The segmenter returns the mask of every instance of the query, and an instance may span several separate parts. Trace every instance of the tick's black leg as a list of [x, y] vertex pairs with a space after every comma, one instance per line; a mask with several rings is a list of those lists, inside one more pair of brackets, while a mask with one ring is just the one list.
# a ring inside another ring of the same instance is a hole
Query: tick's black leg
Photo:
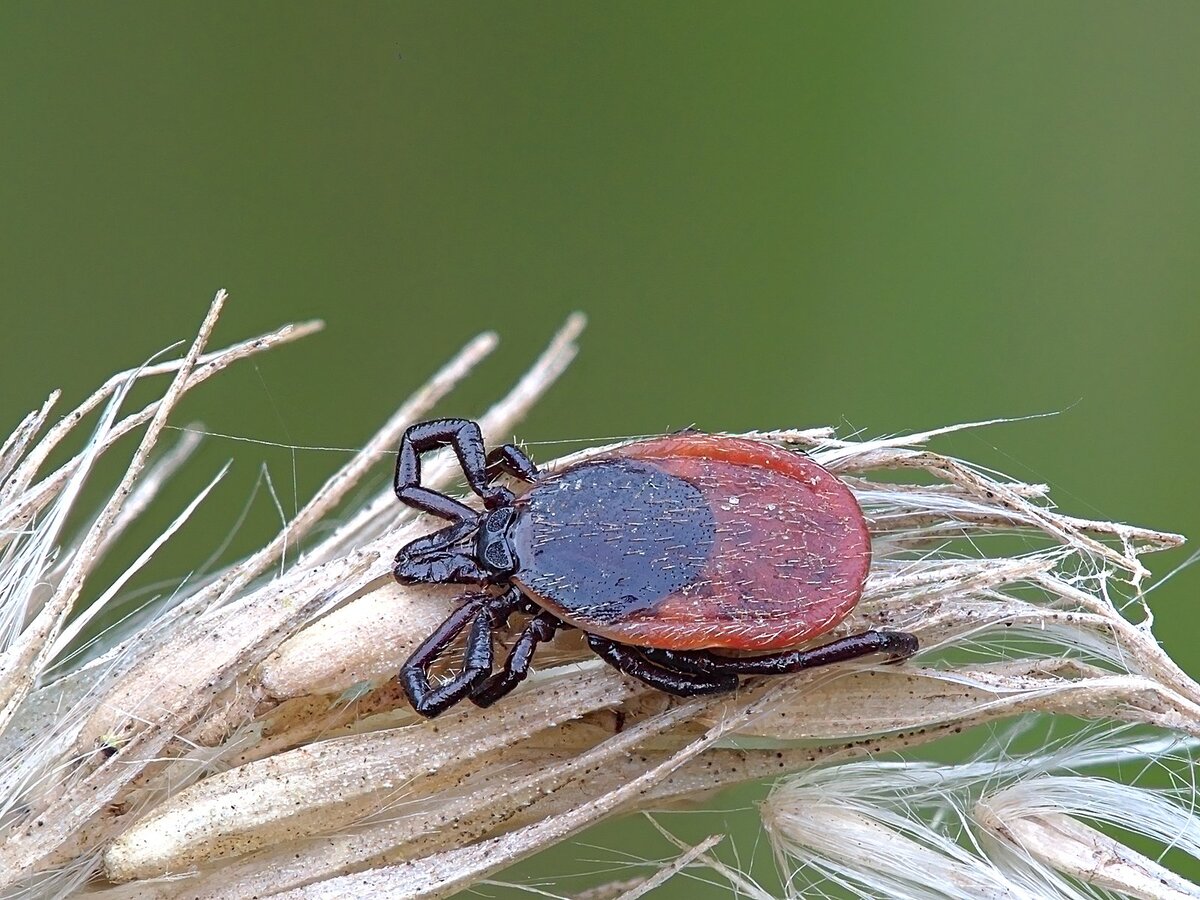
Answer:
[[[492, 666], [491, 615], [487, 606], [493, 599], [490, 595], [480, 594], [466, 597], [465, 602], [448, 617], [412, 654], [401, 669], [400, 680], [414, 710], [425, 717], [435, 716], [467, 695], [473, 686], [489, 674]], [[471, 626], [461, 671], [449, 681], [436, 687], [430, 685], [427, 669], [444, 651], [469, 622]]]
[[848, 661], [864, 656], [877, 653], [888, 654], [894, 662], [909, 657], [918, 650], [917, 637], [904, 632], [868, 631], [839, 639], [818, 647], [780, 652], [751, 657], [727, 657], [703, 650], [691, 651], [678, 651], [658, 649], [639, 649], [648, 660], [673, 671], [708, 675], [721, 674], [748, 675], [790, 673], [825, 665]]
[[489, 582], [490, 576], [470, 555], [460, 552], [449, 552], [418, 557], [409, 552], [410, 548], [406, 547], [398, 552], [393, 567], [393, 576], [400, 584], [463, 584], [482, 585]]
[[470, 695], [471, 701], [481, 707], [489, 706], [511, 691], [527, 677], [536, 645], [550, 640], [562, 624], [557, 618], [547, 611], [542, 611], [529, 621], [518, 637], [506, 659], [503, 668], [476, 685]]
[[465, 521], [447, 527], [409, 542], [397, 552], [393, 567], [394, 577], [401, 583], [407, 584], [424, 583], [456, 583], [481, 584], [488, 581], [489, 573], [483, 570], [474, 557], [456, 545], [476, 529], [475, 521]]
[[473, 521], [478, 518], [479, 513], [470, 507], [442, 493], [417, 485], [411, 485], [396, 489], [396, 496], [408, 506], [453, 522]]
[[489, 482], [502, 473], [506, 473], [523, 481], [532, 482], [538, 478], [539, 472], [536, 466], [523, 450], [513, 444], [505, 444], [494, 448], [488, 453], [486, 459], [486, 474]]
[[[505, 619], [517, 606], [514, 589], [498, 597], [486, 594], [467, 595], [462, 603], [412, 654], [401, 669], [400, 680], [414, 710], [423, 716], [433, 717], [466, 697], [476, 685], [490, 674], [493, 662], [492, 632], [496, 619]], [[469, 622], [470, 626], [461, 670], [448, 681], [435, 687], [429, 683], [428, 668], [441, 655]]]
[[445, 527], [415, 539], [407, 544], [405, 549], [412, 548], [413, 552], [425, 554], [437, 551], [448, 551], [457, 543], [475, 531], [477, 523], [473, 521], [463, 521]]
[[695, 672], [686, 674], [670, 670], [650, 662], [631, 648], [590, 633], [587, 638], [590, 647], [605, 661], [619, 670], [634, 677], [659, 690], [683, 697], [732, 691], [738, 686], [738, 680], [736, 674], [708, 673]]
[[421, 486], [421, 454], [448, 445], [454, 449], [469, 485], [484, 501], [485, 506], [490, 509], [511, 502], [513, 495], [506, 487], [488, 485], [487, 460], [481, 431], [477, 423], [464, 419], [442, 419], [411, 425], [404, 434], [399, 449], [394, 480], [394, 492], [402, 502], [424, 511], [456, 521], [474, 518], [477, 514], [464, 504]]

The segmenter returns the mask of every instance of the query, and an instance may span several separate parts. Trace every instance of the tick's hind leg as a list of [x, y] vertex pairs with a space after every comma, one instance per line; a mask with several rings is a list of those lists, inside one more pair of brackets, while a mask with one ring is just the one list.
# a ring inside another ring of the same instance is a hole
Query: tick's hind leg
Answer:
[[[493, 629], [507, 618], [522, 603], [519, 592], [511, 590], [498, 597], [487, 594], [467, 595], [460, 606], [414, 651], [401, 669], [400, 680], [414, 710], [424, 717], [436, 716], [464, 698], [491, 673], [493, 662]], [[429, 682], [428, 667], [440, 657], [459, 633], [470, 624], [461, 670], [449, 680], [435, 687]]]
[[727, 674], [740, 675], [783, 674], [855, 659], [877, 653], [889, 655], [891, 661], [899, 661], [916, 653], [919, 647], [917, 637], [905, 632], [879, 631], [868, 631], [844, 637], [814, 648], [799, 649], [750, 657], [735, 657], [723, 656], [706, 650], [680, 651], [647, 648], [641, 651], [648, 660], [672, 671], [709, 675]]
[[588, 634], [587, 638], [590, 648], [609, 664], [659, 690], [681, 697], [727, 692], [736, 689], [739, 681], [736, 674], [673, 671], [657, 664], [640, 655], [642, 648], [635, 649], [596, 635]]
[[511, 691], [527, 677], [536, 647], [552, 638], [558, 629], [565, 627], [559, 619], [546, 611], [541, 611], [529, 621], [518, 637], [506, 659], [503, 668], [477, 684], [470, 693], [470, 701], [481, 707], [489, 706]]

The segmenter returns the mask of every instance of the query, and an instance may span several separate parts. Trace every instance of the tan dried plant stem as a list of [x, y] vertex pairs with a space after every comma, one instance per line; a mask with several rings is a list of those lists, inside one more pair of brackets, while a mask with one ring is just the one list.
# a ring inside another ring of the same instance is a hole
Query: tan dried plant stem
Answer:
[[[48, 662], [48, 652], [81, 591], [88, 568], [105, 535], [117, 520], [166, 422], [167, 415], [186, 389], [188, 379], [218, 319], [227, 294], [219, 292], [213, 302], [196, 338], [180, 366], [160, 405], [151, 418], [146, 431], [120, 483], [82, 540], [77, 552], [50, 599], [46, 602], [30, 625], [0, 659], [0, 732], [5, 728], [33, 683], [35, 675], [43, 670]], [[22, 479], [19, 473], [13, 480], [19, 485]]]
[[[393, 677], [400, 662], [454, 605], [454, 589], [400, 587], [389, 576], [395, 549], [432, 527], [381, 489], [357, 509], [341, 509], [367, 476], [384, 469], [404, 427], [423, 417], [496, 346], [491, 333], [473, 340], [400, 408], [258, 553], [203, 582], [182, 586], [170, 608], [87, 656], [62, 657], [74, 632], [55, 640], [97, 560], [120, 545], [122, 532], [186, 458], [195, 437], [154, 462], [151, 451], [180, 395], [236, 359], [313, 330], [303, 325], [204, 355], [223, 293], [184, 358], [119, 375], [35, 443], [55, 398], [25, 418], [0, 450], [0, 521], [13, 575], [0, 568], [0, 598], [25, 625], [3, 650], [0, 686], [0, 891], [29, 896], [79, 889], [107, 897], [346, 896], [443, 897], [470, 886], [610, 815], [663, 805], [751, 779], [866, 761], [882, 751], [904, 751], [975, 725], [1031, 713], [1130, 723], [1200, 737], [1200, 688], [1160, 650], [1148, 623], [1126, 620], [1113, 597], [1144, 603], [1142, 553], [1178, 545], [1178, 535], [1061, 514], [1048, 504], [1046, 487], [1005, 480], [923, 447], [946, 429], [886, 440], [846, 442], [824, 428], [755, 432], [753, 437], [804, 449], [854, 489], [871, 525], [875, 560], [862, 603], [838, 634], [872, 627], [905, 628], [918, 634], [924, 652], [904, 666], [849, 665], [777, 679], [749, 679], [735, 695], [677, 701], [632, 682], [585, 653], [577, 635], [564, 634], [539, 656], [539, 669], [513, 697], [489, 710], [458, 708], [429, 723], [411, 713]], [[520, 382], [480, 417], [488, 442], [504, 439], [574, 357], [583, 319], [573, 315]], [[148, 428], [113, 496], [76, 543], [63, 543], [60, 526], [90, 465], [118, 436], [144, 424]], [[1058, 856], [1047, 852], [1044, 865], [1067, 871], [1079, 853], [1108, 845], [1051, 814], [1008, 818], [1010, 834], [1064, 834]], [[107, 403], [99, 428], [82, 453], [36, 482], [47, 457], [85, 416]], [[175, 374], [163, 400], [119, 419], [124, 386], [147, 374]], [[716, 837], [683, 854], [658, 875], [622, 889], [632, 898], [697, 862], [713, 866]], [[424, 467], [427, 482], [447, 490], [458, 478], [445, 454]], [[1019, 556], [989, 555], [983, 540], [1008, 533], [1024, 538]], [[1112, 864], [1095, 881], [1117, 890], [1132, 871]], [[602, 450], [594, 448], [544, 464], [554, 470]], [[38, 520], [57, 522], [52, 534], [28, 530]], [[300, 557], [288, 552], [303, 536], [311, 544]], [[30, 588], [41, 577], [52, 591]]]

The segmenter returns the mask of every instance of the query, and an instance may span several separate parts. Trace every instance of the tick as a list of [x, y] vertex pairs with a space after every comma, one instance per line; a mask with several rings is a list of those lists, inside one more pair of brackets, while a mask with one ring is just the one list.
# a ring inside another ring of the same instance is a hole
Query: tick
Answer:
[[[658, 689], [683, 697], [735, 690], [741, 675], [789, 673], [881, 652], [899, 660], [917, 652], [917, 638], [905, 632], [870, 630], [804, 649], [795, 646], [830, 631], [850, 613], [862, 594], [871, 556], [869, 532], [855, 497], [842, 482], [806, 456], [759, 441], [688, 432], [628, 444], [551, 474], [543, 474], [522, 450], [508, 443], [486, 453], [479, 425], [466, 419], [442, 419], [412, 425], [401, 439], [393, 489], [403, 503], [452, 523], [405, 545], [396, 556], [393, 575], [402, 583], [475, 584], [484, 590], [463, 596], [454, 612], [414, 651], [401, 670], [401, 681], [415, 711], [432, 718], [465, 698], [489, 707], [525, 679], [536, 647], [565, 627], [583, 630], [590, 648], [612, 666]], [[471, 489], [483, 500], [483, 512], [421, 485], [421, 454], [445, 446], [453, 447]], [[465, 628], [467, 633], [462, 669], [444, 683], [430, 684], [429, 668]], [[494, 671], [493, 635], [515, 612], [531, 614], [500, 667]], [[533, 485], [520, 497], [495, 480], [503, 473]], [[730, 656], [713, 650], [756, 652], [754, 656]]]

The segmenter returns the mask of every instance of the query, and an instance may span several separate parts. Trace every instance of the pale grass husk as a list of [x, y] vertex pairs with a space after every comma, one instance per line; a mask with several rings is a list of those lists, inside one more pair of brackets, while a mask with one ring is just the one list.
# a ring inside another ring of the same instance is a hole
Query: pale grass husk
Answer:
[[[406, 403], [258, 554], [206, 579], [180, 586], [166, 606], [112, 632], [85, 653], [70, 655], [75, 633], [62, 631], [81, 599], [112, 600], [127, 574], [110, 590], [89, 580], [99, 560], [121, 548], [120, 535], [185, 459], [196, 438], [155, 459], [154, 444], [179, 397], [234, 360], [313, 330], [300, 325], [206, 356], [204, 345], [225, 295], [221, 294], [184, 359], [121, 374], [38, 441], [54, 399], [24, 419], [0, 450], [0, 727], [0, 891], [19, 897], [84, 892], [112, 897], [351, 896], [440, 897], [487, 880], [505, 867], [616, 813], [655, 808], [751, 779], [800, 772], [802, 782], [773, 796], [764, 813], [786, 869], [795, 859], [835, 880], [852, 878], [854, 858], [824, 868], [810, 830], [858, 829], [915, 866], [931, 853], [957, 854], [888, 810], [838, 800], [825, 775], [867, 765], [882, 751], [904, 751], [974, 725], [1031, 714], [1091, 719], [1120, 736], [1119, 722], [1200, 738], [1200, 689], [1158, 647], [1145, 614], [1143, 553], [1180, 544], [1178, 535], [1060, 514], [1047, 500], [1045, 486], [1017, 483], [924, 448], [941, 431], [870, 441], [837, 440], [829, 429], [759, 432], [756, 437], [803, 449], [852, 486], [870, 519], [875, 559], [863, 602], [838, 634], [877, 626], [917, 633], [923, 653], [899, 667], [868, 662], [775, 679], [749, 679], [736, 695], [678, 701], [646, 689], [584, 653], [577, 635], [565, 634], [539, 656], [540, 669], [513, 697], [489, 710], [458, 708], [432, 722], [418, 721], [392, 680], [401, 659], [453, 607], [454, 589], [400, 587], [388, 577], [394, 549], [432, 526], [395, 502], [386, 486], [349, 513], [341, 508], [370, 472], [378, 478], [404, 427], [426, 415], [496, 344], [492, 334], [475, 339]], [[1054, 774], [1031, 763], [993, 792], [972, 797], [974, 821], [992, 849], [948, 867], [970, 887], [1010, 890], [996, 858], [1012, 847], [1038, 845], [1037, 864], [1054, 879], [1140, 896], [1186, 896], [1164, 875], [1162, 894], [1146, 893], [1155, 873], [1071, 804], [1030, 812], [1018, 804], [1025, 779]], [[479, 417], [489, 442], [505, 438], [572, 359], [583, 321], [576, 315], [512, 390]], [[103, 509], [76, 538], [74, 500], [93, 463], [120, 435], [143, 425], [147, 428], [127, 472]], [[675, 865], [607, 895], [638, 896], [692, 865], [706, 864], [749, 894], [762, 890], [710, 854], [715, 839], [682, 850]], [[123, 419], [119, 407], [135, 378], [171, 372], [175, 376], [161, 401]], [[55, 472], [38, 476], [51, 450], [102, 405], [98, 424], [83, 450]], [[426, 480], [445, 489], [456, 483], [453, 459], [427, 463]], [[1020, 537], [1013, 555], [990, 549], [1004, 534]], [[816, 818], [791, 815], [799, 796]], [[819, 783], [825, 803], [811, 804], [812, 783]], [[599, 448], [546, 464], [564, 466]]]

